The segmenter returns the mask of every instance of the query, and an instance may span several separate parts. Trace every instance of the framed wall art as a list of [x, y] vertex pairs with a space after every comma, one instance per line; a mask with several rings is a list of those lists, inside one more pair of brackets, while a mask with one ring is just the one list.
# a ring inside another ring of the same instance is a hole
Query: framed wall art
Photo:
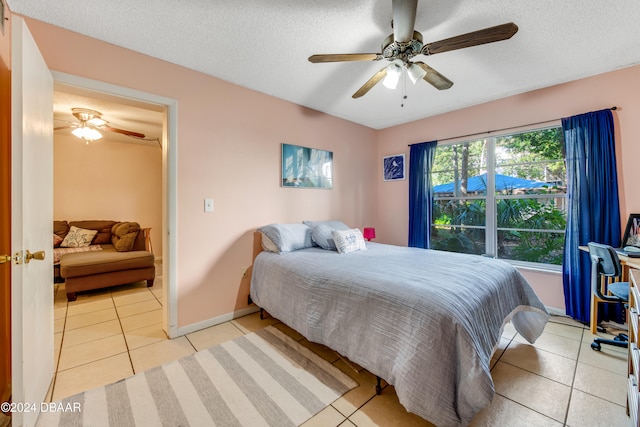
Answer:
[[387, 156], [383, 157], [383, 177], [384, 181], [404, 180], [406, 176], [405, 167], [405, 153]]
[[282, 187], [302, 188], [311, 188], [332, 189], [333, 185], [333, 153], [329, 151], [287, 144], [282, 143], [281, 181]]
[[631, 213], [629, 217], [623, 237], [622, 246], [633, 246], [640, 247], [640, 214], [635, 214]]

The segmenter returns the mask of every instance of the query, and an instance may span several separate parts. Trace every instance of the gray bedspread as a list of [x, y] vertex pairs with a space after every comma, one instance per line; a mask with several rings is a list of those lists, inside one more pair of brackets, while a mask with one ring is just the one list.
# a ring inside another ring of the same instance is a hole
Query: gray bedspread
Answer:
[[262, 252], [255, 259], [251, 282], [251, 297], [256, 304], [312, 341], [326, 345], [394, 385], [400, 401], [406, 409], [439, 426], [467, 425], [475, 414], [490, 403], [494, 394], [494, 387], [490, 372], [490, 362], [493, 350], [499, 342], [503, 326], [510, 320], [522, 336], [532, 343], [541, 334], [548, 317], [546, 309], [522, 275], [508, 263], [485, 257], [372, 243], [367, 243], [368, 250], [345, 254], [314, 248], [282, 254]]

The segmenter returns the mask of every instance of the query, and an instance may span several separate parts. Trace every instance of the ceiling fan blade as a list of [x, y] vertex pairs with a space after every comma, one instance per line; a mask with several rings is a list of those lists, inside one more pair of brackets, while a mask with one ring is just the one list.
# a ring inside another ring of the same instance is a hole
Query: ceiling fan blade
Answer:
[[109, 132], [117, 133], [132, 137], [139, 138], [145, 138], [145, 135], [141, 133], [126, 130], [115, 128], [106, 125], [99, 128], [100, 129]]
[[425, 55], [430, 55], [489, 43], [509, 39], [518, 31], [517, 25], [513, 23], [508, 23], [472, 32], [424, 45], [421, 53]]
[[454, 83], [448, 79], [437, 71], [428, 65], [422, 62], [414, 62], [413, 64], [418, 66], [423, 69], [426, 73], [422, 79], [426, 81], [436, 88], [442, 90], [449, 89]]
[[365, 53], [361, 53], [357, 54], [319, 54], [310, 56], [308, 60], [313, 63], [337, 62], [360, 61], [373, 61], [380, 60], [383, 58], [381, 54]]
[[359, 89], [352, 96], [353, 99], [358, 98], [366, 94], [367, 92], [387, 75], [387, 67], [385, 67], [379, 71], [371, 78]]
[[392, 0], [393, 18], [394, 41], [402, 43], [411, 41], [413, 37], [416, 16], [417, 4], [417, 0]]

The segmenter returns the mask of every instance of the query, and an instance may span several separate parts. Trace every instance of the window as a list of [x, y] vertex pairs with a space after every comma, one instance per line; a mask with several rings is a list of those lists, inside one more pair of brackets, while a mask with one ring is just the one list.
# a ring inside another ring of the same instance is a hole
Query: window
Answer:
[[561, 265], [566, 221], [566, 169], [564, 155], [563, 133], [560, 127], [549, 128], [438, 146], [436, 151], [432, 174], [434, 189], [434, 206], [431, 236], [431, 247], [435, 249], [485, 255], [513, 261]]

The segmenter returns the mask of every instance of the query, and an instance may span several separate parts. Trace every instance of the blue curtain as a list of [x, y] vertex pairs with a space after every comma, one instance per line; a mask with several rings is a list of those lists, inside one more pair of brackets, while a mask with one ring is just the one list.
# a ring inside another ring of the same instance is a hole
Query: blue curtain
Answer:
[[590, 321], [590, 260], [588, 254], [577, 247], [592, 241], [607, 244], [617, 248], [620, 244], [621, 231], [613, 118], [611, 110], [603, 110], [562, 119], [562, 125], [566, 150], [568, 215], [563, 260], [563, 281], [566, 311], [567, 315], [585, 324]]
[[431, 176], [431, 170], [434, 160], [437, 141], [412, 144], [410, 148], [409, 171], [409, 229], [408, 246], [428, 249], [430, 246], [430, 230], [432, 219], [433, 197], [433, 192]]

